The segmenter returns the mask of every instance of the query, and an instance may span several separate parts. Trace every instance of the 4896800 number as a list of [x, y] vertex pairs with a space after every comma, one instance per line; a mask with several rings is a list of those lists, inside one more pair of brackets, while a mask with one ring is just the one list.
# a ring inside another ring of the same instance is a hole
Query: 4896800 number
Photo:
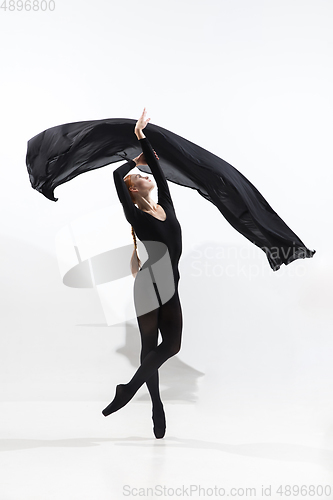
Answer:
[[316, 496], [316, 499], [327, 496], [326, 497], [331, 495], [331, 485], [281, 485], [276, 489], [276, 493], [283, 497], [293, 497], [298, 496], [305, 497], [303, 496], [312, 497]]
[[0, 5], [1, 11], [11, 11], [9, 12], [18, 11], [55, 11], [55, 0], [13, 0], [6, 1], [8, 0], [4, 0]]

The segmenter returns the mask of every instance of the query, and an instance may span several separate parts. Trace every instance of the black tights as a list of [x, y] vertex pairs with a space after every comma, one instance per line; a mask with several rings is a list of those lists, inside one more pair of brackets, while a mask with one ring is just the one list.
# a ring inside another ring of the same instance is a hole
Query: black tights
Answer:
[[[157, 308], [145, 314], [138, 316], [138, 321], [142, 344], [142, 348], [140, 357], [141, 361], [140, 366], [130, 381], [126, 384], [119, 384], [116, 389], [116, 394], [114, 400], [101, 412], [106, 416], [118, 410], [129, 402], [140, 387], [146, 382], [152, 400], [153, 408], [153, 413], [155, 410], [159, 428], [156, 437], [163, 437], [164, 419], [164, 414], [159, 392], [159, 384], [158, 369], [166, 360], [179, 352], [181, 344], [182, 324], [182, 311], [177, 288], [171, 299]], [[160, 330], [162, 338], [162, 342], [157, 346], [158, 336], [158, 330]]]
[[[140, 360], [141, 364], [137, 371], [127, 385], [134, 394], [145, 381], [149, 391], [153, 405], [161, 402], [159, 391], [159, 380], [158, 369], [166, 360], [179, 352], [181, 344], [182, 326], [183, 326], [182, 311], [177, 289], [175, 293], [171, 299], [154, 310], [142, 315], [137, 318], [140, 331], [142, 347], [141, 351]], [[160, 330], [162, 338], [162, 342], [157, 346], [158, 336], [158, 330]]]

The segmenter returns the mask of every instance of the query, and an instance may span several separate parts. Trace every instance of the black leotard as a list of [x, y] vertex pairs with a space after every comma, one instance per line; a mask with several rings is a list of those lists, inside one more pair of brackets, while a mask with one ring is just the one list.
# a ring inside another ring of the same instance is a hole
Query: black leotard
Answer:
[[164, 243], [167, 247], [169, 252], [173, 272], [175, 287], [177, 289], [180, 276], [178, 265], [182, 250], [182, 238], [181, 227], [177, 219], [168, 184], [150, 143], [147, 137], [139, 140], [146, 160], [156, 181], [158, 192], [158, 203], [164, 210], [167, 218], [163, 221], [144, 211], [135, 206], [131, 198], [127, 187], [123, 179], [129, 171], [136, 166], [134, 159], [129, 161], [114, 171], [114, 180], [118, 196], [122, 204], [127, 221], [131, 224], [138, 237], [145, 246], [149, 259], [145, 262], [140, 271], [149, 267], [154, 257], [148, 241], [156, 241]]

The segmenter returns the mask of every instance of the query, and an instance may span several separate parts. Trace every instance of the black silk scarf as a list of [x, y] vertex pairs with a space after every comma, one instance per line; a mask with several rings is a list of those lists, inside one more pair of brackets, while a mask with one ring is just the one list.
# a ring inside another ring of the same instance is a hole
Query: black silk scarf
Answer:
[[[207, 200], [214, 204], [232, 226], [254, 244], [265, 252], [271, 268], [275, 271], [283, 264], [287, 265], [296, 259], [313, 257], [316, 251], [308, 249], [298, 237], [275, 212], [251, 182], [234, 167], [219, 157], [178, 135], [159, 126], [149, 123], [143, 131], [158, 155], [160, 164], [167, 180], [182, 186], [194, 189]], [[68, 123], [50, 128], [30, 139], [27, 148], [26, 163], [32, 187], [52, 201], [58, 201], [54, 196], [54, 188], [82, 173], [124, 160], [129, 160], [139, 155], [142, 151], [134, 132], [136, 120], [121, 118], [108, 119]], [[150, 167], [141, 165], [137, 169], [145, 173], [151, 174]]]

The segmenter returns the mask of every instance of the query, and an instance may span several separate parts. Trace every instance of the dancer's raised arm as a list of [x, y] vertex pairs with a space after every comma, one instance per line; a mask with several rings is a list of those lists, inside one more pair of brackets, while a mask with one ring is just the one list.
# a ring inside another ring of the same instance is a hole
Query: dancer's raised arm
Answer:
[[158, 192], [158, 201], [166, 200], [173, 205], [171, 195], [168, 184], [163, 171], [160, 166], [157, 155], [153, 149], [148, 139], [144, 134], [142, 130], [147, 124], [151, 118], [146, 119], [145, 116], [146, 112], [144, 107], [144, 110], [135, 127], [135, 133], [141, 145], [142, 150], [146, 161], [151, 170], [154, 177], [156, 181]]

